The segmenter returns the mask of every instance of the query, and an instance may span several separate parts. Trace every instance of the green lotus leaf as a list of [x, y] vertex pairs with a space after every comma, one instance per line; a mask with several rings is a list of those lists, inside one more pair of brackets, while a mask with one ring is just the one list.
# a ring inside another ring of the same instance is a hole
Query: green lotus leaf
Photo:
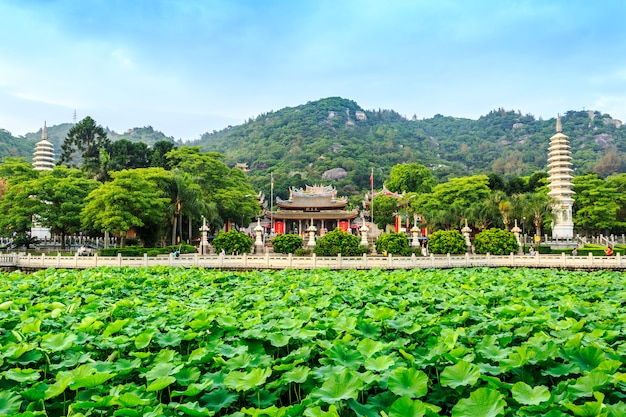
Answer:
[[201, 397], [201, 399], [211, 411], [218, 412], [223, 409], [228, 407], [239, 398], [237, 394], [224, 389], [217, 389]]
[[271, 333], [266, 335], [266, 337], [274, 347], [281, 347], [285, 346], [289, 343], [290, 337], [289, 335], [282, 333]]
[[266, 379], [270, 376], [272, 372], [271, 368], [261, 369], [260, 367], [249, 372], [233, 371], [228, 374], [224, 379], [224, 383], [228, 388], [237, 390], [238, 391], [247, 391], [265, 383]]
[[183, 367], [179, 372], [174, 375], [178, 384], [182, 386], [187, 386], [192, 383], [196, 382], [201, 376], [200, 370], [196, 367]]
[[32, 382], [36, 381], [41, 377], [38, 371], [34, 369], [29, 369], [13, 368], [3, 372], [3, 375], [8, 379], [18, 382]]
[[411, 398], [419, 398], [427, 394], [429, 380], [426, 374], [422, 371], [412, 368], [405, 368], [401, 367], [393, 370], [389, 376], [388, 381], [388, 387], [394, 394]]
[[72, 333], [57, 333], [55, 334], [47, 334], [42, 337], [40, 344], [40, 346], [43, 350], [55, 352], [69, 349], [77, 338], [77, 335]]
[[348, 407], [355, 412], [357, 417], [381, 417], [377, 409], [374, 405], [368, 404], [362, 404], [350, 398], [347, 402]]
[[38, 319], [33, 319], [32, 321], [24, 323], [21, 329], [22, 333], [39, 333], [41, 327], [42, 321]]
[[190, 383], [185, 391], [176, 391], [178, 390], [172, 391], [171, 397], [178, 396], [195, 396], [199, 395], [206, 390], [206, 388], [212, 385], [213, 381], [209, 380], [202, 383]]
[[0, 303], [0, 311], [9, 310], [10, 308], [14, 303], [14, 301], [12, 300], [8, 300], [10, 301], [7, 301]]
[[564, 358], [577, 365], [581, 371], [591, 371], [600, 365], [606, 358], [605, 353], [597, 347], [593, 346], [585, 346], [587, 347], [566, 352]]
[[[586, 402], [581, 405], [570, 403], [564, 403], [565, 407], [572, 411], [574, 415], [583, 417], [592, 416], [602, 416], [607, 415], [604, 409], [606, 407], [603, 402], [604, 398], [604, 394], [600, 392], [596, 392], [593, 396], [598, 401], [592, 402]], [[618, 412], [617, 416], [618, 415], [623, 415], [623, 409]]]
[[23, 401], [20, 395], [10, 391], [6, 390], [4, 391], [0, 391], [0, 416], [11, 416], [16, 415], [20, 411], [21, 405]]
[[165, 333], [156, 333], [154, 336], [154, 340], [162, 347], [174, 347], [179, 346], [183, 339], [183, 335], [178, 332], [172, 331]]
[[288, 371], [283, 374], [283, 379], [287, 382], [304, 383], [307, 379], [311, 370], [308, 366], [302, 366], [300, 367], [296, 367]]
[[60, 372], [57, 376], [54, 384], [48, 386], [46, 390], [45, 397], [46, 400], [57, 397], [58, 395], [62, 394], [69, 385], [72, 380], [71, 376], [67, 375], [67, 373]]
[[333, 374], [323, 383], [321, 387], [312, 391], [313, 398], [319, 399], [326, 403], [331, 404], [343, 400], [352, 399], [356, 399], [360, 391], [363, 387], [363, 381], [349, 369], [343, 369], [342, 372]]
[[609, 382], [609, 375], [599, 370], [593, 370], [586, 375], [579, 377], [573, 385], [569, 386], [567, 391], [575, 397], [591, 396], [596, 391], [598, 391]]
[[521, 381], [514, 384], [511, 390], [512, 395], [515, 400], [521, 404], [528, 405], [537, 405], [550, 399], [550, 392], [547, 387], [542, 385], [533, 387]]
[[188, 362], [195, 362], [204, 363], [209, 360], [210, 360], [209, 351], [204, 347], [200, 347], [195, 349], [190, 353], [188, 358]]
[[423, 403], [419, 400], [415, 400], [415, 401], [408, 397], [401, 397], [393, 403], [388, 412], [389, 417], [421, 417], [425, 415], [427, 409]]
[[392, 356], [388, 355], [382, 355], [375, 358], [369, 358], [365, 360], [364, 365], [365, 369], [376, 372], [380, 372], [385, 370], [391, 367], [396, 363]]
[[163, 377], [159, 377], [154, 380], [147, 386], [146, 391], [150, 392], [155, 391], [159, 391], [165, 388], [175, 382], [177, 380], [172, 376], [161, 376]]
[[139, 334], [135, 337], [134, 344], [136, 349], [143, 349], [147, 347], [150, 343], [154, 334], [153, 332], [144, 332]]
[[117, 375], [114, 373], [95, 373], [95, 374], [75, 379], [70, 385], [71, 390], [76, 390], [82, 388], [93, 388], [102, 384]]
[[123, 329], [126, 324], [131, 320], [128, 319], [118, 319], [107, 326], [103, 332], [102, 335], [103, 338], [107, 338], [118, 332]]
[[199, 406], [198, 400], [193, 402], [190, 402], [179, 404], [175, 407], [176, 410], [182, 412], [187, 415], [194, 417], [200, 417], [211, 416], [215, 414], [207, 408]]
[[328, 411], [323, 411], [320, 406], [312, 407], [307, 407], [302, 415], [305, 417], [340, 417], [340, 416], [335, 405], [331, 405], [328, 407]]
[[351, 369], [357, 370], [361, 365], [363, 359], [361, 354], [352, 347], [348, 346], [343, 343], [336, 343], [326, 352], [329, 358], [333, 360], [336, 364], [344, 366]]
[[480, 371], [479, 367], [471, 363], [462, 360], [454, 365], [446, 367], [441, 373], [440, 377], [440, 381], [443, 386], [447, 386], [454, 388], [467, 385], [472, 386], [477, 382], [480, 376]]
[[167, 363], [159, 362], [151, 369], [146, 373], [146, 379], [151, 380], [156, 379], [160, 377], [170, 376], [175, 374], [181, 370], [183, 366], [182, 364], [176, 366], [171, 363]]
[[127, 407], [135, 407], [149, 404], [149, 400], [143, 399], [138, 395], [132, 392], [127, 392], [118, 396], [118, 400], [122, 406]]
[[118, 417], [141, 417], [144, 415], [143, 412], [139, 411], [135, 409], [127, 408], [119, 408], [114, 412], [113, 416]]
[[381, 351], [384, 347], [383, 343], [367, 338], [363, 338], [357, 346], [357, 349], [363, 356], [368, 358]]
[[504, 397], [499, 391], [486, 388], [479, 388], [470, 394], [469, 398], [465, 398], [458, 401], [456, 405], [452, 409], [452, 417], [496, 417], [504, 414], [504, 411], [506, 404]]

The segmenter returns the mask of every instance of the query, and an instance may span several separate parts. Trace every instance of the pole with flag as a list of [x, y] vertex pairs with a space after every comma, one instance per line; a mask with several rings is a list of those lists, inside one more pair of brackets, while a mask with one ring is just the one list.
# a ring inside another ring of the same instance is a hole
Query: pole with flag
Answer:
[[374, 178], [373, 175], [374, 171], [372, 167], [371, 169], [370, 182], [371, 195], [370, 212], [370, 218], [373, 225], [374, 221], [374, 210], [373, 212], [374, 206], [374, 201], [373, 182]]
[[269, 204], [270, 212], [270, 234], [272, 233], [274, 229], [273, 218], [273, 209], [272, 211], [274, 201], [273, 197], [274, 185], [274, 179], [273, 172], [271, 172], [271, 189], [270, 206]]

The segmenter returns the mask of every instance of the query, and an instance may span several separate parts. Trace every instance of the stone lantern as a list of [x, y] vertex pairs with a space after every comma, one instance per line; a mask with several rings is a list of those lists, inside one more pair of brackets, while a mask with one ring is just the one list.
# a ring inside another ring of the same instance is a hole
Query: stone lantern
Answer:
[[263, 228], [260, 224], [260, 218], [258, 218], [257, 225], [254, 229], [256, 235], [255, 244], [255, 248], [257, 253], [261, 252], [264, 246], [264, 243], [262, 237]]
[[513, 232], [516, 239], [521, 252], [522, 249], [522, 244], [520, 235], [521, 231], [522, 230], [518, 227], [517, 220], [516, 218], [515, 220], [515, 224], [513, 228], [512, 227], [511, 232]]
[[200, 226], [201, 235], [200, 250], [200, 254], [204, 255], [209, 254], [210, 250], [208, 239], [208, 234], [209, 228], [206, 224], [206, 220], [204, 216], [202, 216], [203, 223], [201, 227]]
[[419, 247], [420, 243], [419, 242], [419, 233], [420, 229], [417, 225], [417, 214], [414, 214], [414, 224], [412, 228], [411, 227], [412, 237], [412, 242], [411, 246], [414, 247]]
[[307, 246], [312, 247], [316, 246], [315, 235], [317, 229], [314, 224], [314, 220], [312, 219], [311, 218], [311, 223], [308, 229], [307, 228], [309, 235], [309, 240], [307, 244]]
[[466, 243], [466, 245], [469, 249], [471, 246], [470, 235], [472, 231], [471, 227], [470, 229], [467, 223], [467, 219], [465, 219], [465, 225], [461, 230], [462, 235], [465, 237]]

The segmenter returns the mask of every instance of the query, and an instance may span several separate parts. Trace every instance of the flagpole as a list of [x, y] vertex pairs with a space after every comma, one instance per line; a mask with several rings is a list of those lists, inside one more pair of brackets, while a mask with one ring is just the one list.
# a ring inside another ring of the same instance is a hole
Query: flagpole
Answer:
[[273, 220], [273, 209], [272, 211], [273, 203], [273, 199], [274, 181], [273, 172], [271, 172], [271, 188], [270, 207], [269, 205], [270, 211], [270, 230], [269, 235], [271, 235], [274, 229]]
[[370, 216], [372, 225], [373, 228], [374, 218], [374, 201], [373, 182], [373, 175], [374, 171], [372, 167], [371, 169], [370, 181], [371, 193]]

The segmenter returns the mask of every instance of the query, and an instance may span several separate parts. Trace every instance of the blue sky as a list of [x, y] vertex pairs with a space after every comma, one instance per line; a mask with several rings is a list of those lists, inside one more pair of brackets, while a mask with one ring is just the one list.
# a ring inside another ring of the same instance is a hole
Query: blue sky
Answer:
[[235, 125], [263, 113], [335, 95], [353, 100], [365, 109], [392, 109], [408, 117], [428, 118], [436, 114], [475, 118], [501, 107], [549, 119], [569, 110], [598, 110], [626, 122], [626, 2], [619, 0], [594, 2], [583, 0], [227, 0], [0, 0], [0, 126], [16, 135], [37, 131], [45, 121], [50, 125], [73, 121], [74, 110], [78, 121], [89, 114], [97, 123], [121, 133], [130, 128], [150, 125], [177, 139], [192, 140], [207, 132]]

